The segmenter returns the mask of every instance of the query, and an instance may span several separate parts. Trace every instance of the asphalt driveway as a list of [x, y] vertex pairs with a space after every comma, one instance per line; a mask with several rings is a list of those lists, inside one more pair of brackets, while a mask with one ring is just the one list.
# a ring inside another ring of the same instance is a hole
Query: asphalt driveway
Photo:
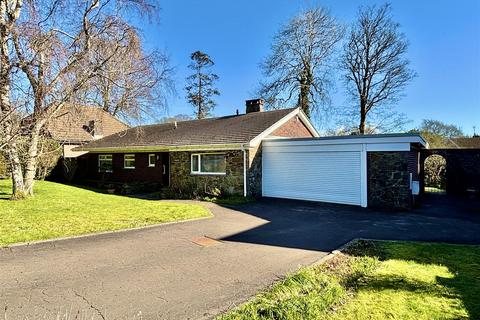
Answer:
[[354, 238], [370, 238], [480, 244], [480, 206], [476, 203], [437, 201], [425, 204], [424, 208], [408, 213], [380, 212], [354, 207], [282, 200], [266, 199], [259, 202], [232, 209], [208, 204], [214, 214], [214, 218], [124, 232], [51, 242], [27, 246], [0, 249], [0, 318], [5, 309], [6, 319], [76, 319], [144, 319], [189, 319], [210, 318], [220, 312], [241, 302], [285, 274], [316, 261], [329, 252]]

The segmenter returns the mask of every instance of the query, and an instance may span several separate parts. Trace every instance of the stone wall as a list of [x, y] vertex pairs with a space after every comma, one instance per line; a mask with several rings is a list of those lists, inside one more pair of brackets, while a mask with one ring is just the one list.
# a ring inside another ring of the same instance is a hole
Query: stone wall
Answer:
[[247, 160], [248, 165], [247, 176], [247, 195], [254, 197], [262, 197], [262, 146], [261, 144], [254, 148], [249, 148], [247, 155], [248, 159]]
[[[195, 192], [211, 194], [215, 193], [219, 189], [223, 195], [243, 195], [243, 151], [239, 150], [233, 150], [229, 151], [217, 151], [226, 155], [226, 175], [221, 175], [191, 174], [191, 154], [198, 153], [206, 153], [204, 152], [191, 152], [187, 151], [175, 152], [170, 152], [170, 185], [173, 190], [179, 190], [188, 194], [193, 188]], [[218, 153], [213, 151], [211, 152]]]
[[412, 197], [410, 187], [410, 182], [409, 161], [411, 158], [411, 152], [407, 151], [403, 152], [367, 152], [367, 159], [368, 193], [368, 207], [376, 207], [394, 210], [410, 210], [412, 206]]

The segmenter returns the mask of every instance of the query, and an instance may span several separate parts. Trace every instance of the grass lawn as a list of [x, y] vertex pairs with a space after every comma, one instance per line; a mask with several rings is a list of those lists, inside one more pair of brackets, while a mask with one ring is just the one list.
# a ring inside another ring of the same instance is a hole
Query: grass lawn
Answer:
[[0, 180], [0, 246], [4, 246], [12, 243], [54, 238], [68, 236], [138, 227], [167, 222], [197, 218], [211, 216], [210, 212], [200, 205], [184, 204], [131, 198], [120, 196], [100, 193], [82, 188], [44, 181], [37, 181], [35, 185], [35, 196], [26, 200], [16, 201], [9, 200], [11, 184], [11, 180]]
[[382, 242], [360, 241], [345, 252], [321, 265], [303, 268], [286, 278], [244, 305], [217, 318], [222, 320], [233, 319], [395, 319], [480, 319], [480, 246], [455, 245], [407, 242]]

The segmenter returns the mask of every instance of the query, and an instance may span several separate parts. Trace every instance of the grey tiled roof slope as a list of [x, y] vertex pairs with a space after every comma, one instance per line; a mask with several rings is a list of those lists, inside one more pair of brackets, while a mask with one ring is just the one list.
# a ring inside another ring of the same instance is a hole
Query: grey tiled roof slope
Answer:
[[177, 122], [177, 127], [172, 123], [149, 125], [141, 126], [129, 129], [91, 142], [83, 147], [86, 149], [133, 147], [166, 146], [212, 145], [219, 144], [230, 144], [247, 143], [277, 122], [295, 109], [295, 108], [252, 113], [199, 120], [194, 120]]
[[60, 113], [50, 120], [47, 124], [47, 129], [54, 140], [65, 142], [80, 143], [94, 140], [94, 137], [84, 127], [88, 125], [91, 120], [95, 121], [95, 125], [102, 135], [107, 136], [127, 129], [130, 127], [100, 108], [89, 106], [67, 105], [62, 109]]
[[480, 149], [480, 136], [476, 136], [472, 137], [464, 137], [452, 138], [452, 140], [454, 143], [456, 147], [463, 148], [475, 148]]

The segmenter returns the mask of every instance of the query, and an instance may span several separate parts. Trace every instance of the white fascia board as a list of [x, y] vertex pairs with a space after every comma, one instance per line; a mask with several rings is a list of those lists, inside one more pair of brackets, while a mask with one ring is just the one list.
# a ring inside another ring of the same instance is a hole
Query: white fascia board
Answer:
[[97, 148], [78, 148], [78, 151], [87, 151], [91, 153], [116, 153], [149, 152], [164, 152], [187, 151], [209, 151], [216, 150], [220, 151], [235, 150], [242, 150], [245, 146], [242, 144], [221, 144], [217, 145], [202, 145], [180, 146], [155, 146], [133, 147], [119, 147]]
[[258, 146], [261, 142], [277, 129], [279, 128], [295, 116], [298, 116], [302, 121], [310, 132], [311, 132], [314, 137], [319, 137], [319, 134], [310, 121], [300, 108], [296, 108], [291, 112], [275, 123], [260, 134], [250, 141], [249, 146], [254, 147]]
[[327, 137], [318, 139], [312, 138], [296, 139], [298, 138], [288, 139], [264, 139], [264, 145], [268, 146], [281, 145], [287, 146], [288, 145], [293, 145], [297, 146], [301, 145], [305, 146], [320, 145], [334, 145], [357, 144], [372, 144], [395, 145], [401, 143], [405, 144], [418, 143], [426, 147], [425, 141], [419, 136], [378, 136], [380, 137], [344, 138], [345, 137], [339, 138], [331, 138]]
[[275, 153], [307, 153], [330, 152], [355, 152], [362, 151], [362, 144], [356, 144], [340, 145], [313, 145], [309, 146], [299, 145], [264, 145], [262, 147], [264, 152]]
[[377, 151], [411, 151], [410, 143], [392, 143], [388, 144], [384, 143], [380, 144], [375, 143], [373, 144], [340, 144], [318, 145], [294, 145], [264, 144], [262, 149], [266, 152], [288, 153], [295, 152], [305, 153], [320, 152], [325, 152], [340, 151], [344, 152], [353, 151], [360, 151], [364, 150], [368, 152]]
[[410, 151], [411, 147], [410, 143], [373, 143], [369, 144], [365, 144], [366, 146], [366, 151], [370, 151], [368, 152], [375, 151]]

